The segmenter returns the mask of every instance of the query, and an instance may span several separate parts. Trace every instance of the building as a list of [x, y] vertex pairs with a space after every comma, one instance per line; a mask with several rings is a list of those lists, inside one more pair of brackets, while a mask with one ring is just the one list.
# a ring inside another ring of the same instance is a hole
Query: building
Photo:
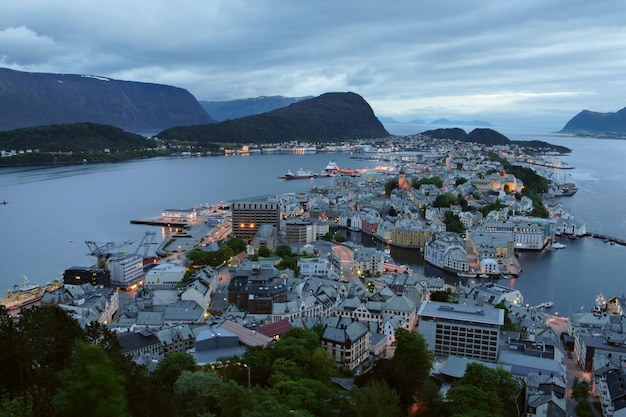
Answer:
[[163, 357], [163, 349], [160, 340], [150, 331], [145, 329], [138, 332], [125, 332], [116, 334], [121, 345], [121, 353], [139, 363], [143, 363], [145, 358], [154, 357]]
[[177, 285], [183, 278], [186, 271], [186, 267], [171, 263], [157, 264], [155, 267], [149, 270], [145, 277], [145, 285]]
[[423, 248], [431, 235], [431, 229], [424, 226], [400, 226], [391, 231], [391, 240], [393, 245], [404, 247], [417, 248]]
[[300, 276], [303, 277], [329, 278], [334, 275], [333, 272], [333, 268], [329, 260], [324, 258], [301, 258], [297, 261], [297, 265], [300, 269]]
[[504, 310], [496, 308], [471, 306], [429, 301], [421, 305], [418, 312], [419, 323], [418, 330], [425, 340], [429, 349], [436, 355], [453, 355], [481, 360], [489, 362], [496, 362], [498, 358], [500, 329], [504, 322]]
[[279, 277], [279, 272], [275, 267], [267, 265], [262, 265], [255, 263], [238, 268], [234, 274], [228, 287], [228, 302], [236, 305], [252, 314], [271, 314], [273, 309], [272, 304], [278, 302], [285, 302], [287, 299], [287, 288], [283, 281]]
[[270, 224], [261, 224], [258, 229], [253, 239], [252, 244], [256, 253], [258, 253], [258, 251], [261, 247], [265, 247], [271, 251], [274, 251], [276, 245], [277, 237], [277, 227]]
[[128, 288], [140, 282], [145, 276], [143, 266], [143, 257], [138, 254], [129, 254], [121, 256], [117, 256], [110, 259], [108, 266], [111, 271], [111, 285], [117, 287], [124, 288]]
[[269, 224], [276, 227], [279, 232], [280, 230], [281, 210], [279, 201], [274, 199], [262, 201], [237, 201], [232, 204], [232, 234], [236, 237], [241, 238], [247, 241], [251, 241], [256, 234], [261, 224]]
[[287, 241], [294, 243], [310, 243], [315, 241], [317, 237], [314, 232], [314, 228], [313, 223], [307, 220], [301, 219], [291, 219], [286, 222], [285, 229], [285, 237]]
[[384, 271], [384, 252], [373, 248], [362, 247], [354, 251], [354, 262], [353, 267], [357, 272], [359, 274], [366, 273], [372, 275], [381, 275]]
[[163, 349], [164, 356], [173, 353], [178, 353], [176, 352], [184, 353], [193, 348], [195, 341], [195, 335], [188, 324], [182, 324], [184, 325], [170, 326], [166, 326], [155, 332], [155, 334], [160, 341]]
[[362, 323], [358, 321], [353, 321], [346, 325], [340, 322], [334, 326], [326, 325], [321, 338], [321, 344], [324, 349], [331, 354], [337, 365], [342, 368], [350, 371], [354, 370], [368, 358], [371, 346], [371, 334], [367, 327]]
[[63, 283], [70, 285], [80, 285], [88, 283], [94, 286], [102, 285], [106, 287], [111, 287], [111, 272], [105, 268], [83, 267], [72, 267], [64, 271], [63, 278]]
[[624, 383], [626, 379], [626, 374], [622, 368], [618, 369], [612, 368], [603, 373], [599, 380], [598, 388], [602, 410], [602, 415], [608, 417], [621, 417], [626, 416], [626, 389]]

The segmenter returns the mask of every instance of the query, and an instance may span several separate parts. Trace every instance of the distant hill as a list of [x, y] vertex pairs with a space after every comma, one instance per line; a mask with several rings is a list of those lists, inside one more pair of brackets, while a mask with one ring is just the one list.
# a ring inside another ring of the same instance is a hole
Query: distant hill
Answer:
[[535, 140], [531, 141], [512, 141], [500, 133], [494, 130], [486, 128], [477, 128], [473, 130], [468, 134], [462, 128], [444, 128], [425, 131], [420, 134], [436, 139], [444, 139], [482, 144], [491, 146], [496, 145], [505, 145], [514, 144], [532, 151], [532, 149], [552, 150], [561, 153], [568, 153], [572, 150], [563, 146], [555, 145], [542, 141]]
[[312, 96], [304, 97], [263, 96], [261, 97], [240, 99], [228, 101], [200, 101], [201, 106], [213, 119], [219, 122], [231, 119], [235, 119], [247, 116], [265, 113], [276, 109], [285, 107], [296, 102], [312, 98]]
[[559, 132], [583, 136], [592, 136], [614, 138], [626, 138], [626, 107], [614, 113], [604, 113], [594, 112], [587, 110], [583, 110], [566, 123], [565, 127]]
[[297, 102], [285, 107], [267, 113], [206, 125], [180, 127], [165, 130], [157, 135], [160, 139], [194, 141], [201, 145], [208, 143], [274, 143], [288, 141], [328, 142], [349, 140], [360, 138], [376, 138], [390, 136], [374, 113], [368, 103], [360, 96], [354, 93], [327, 93], [318, 97]]
[[7, 151], [14, 150], [38, 150], [42, 152], [82, 152], [109, 149], [110, 151], [129, 150], [154, 146], [154, 141], [150, 141], [143, 136], [127, 132], [114, 126], [91, 123], [77, 123], [72, 124], [40, 126], [0, 132], [0, 149]]
[[432, 125], [437, 125], [460, 126], [479, 126], [488, 127], [493, 126], [489, 122], [477, 120], [467, 121], [450, 120], [443, 118], [441, 119], [434, 120], [429, 123]]
[[0, 68], [0, 130], [4, 130], [45, 125], [87, 122], [112, 125], [128, 131], [138, 131], [161, 130], [175, 126], [209, 123], [213, 121], [206, 113], [198, 102], [187, 90], [165, 85], [123, 81], [96, 76], [23, 72]]

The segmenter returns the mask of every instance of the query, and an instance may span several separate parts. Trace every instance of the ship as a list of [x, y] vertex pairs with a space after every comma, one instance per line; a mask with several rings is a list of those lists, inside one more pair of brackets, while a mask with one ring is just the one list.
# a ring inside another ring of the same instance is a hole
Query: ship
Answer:
[[5, 296], [0, 298], [0, 304], [4, 305], [7, 310], [14, 310], [34, 304], [41, 300], [46, 292], [51, 292], [60, 287], [61, 286], [61, 282], [57, 280], [49, 282], [42, 286], [36, 284], [30, 283], [27, 277], [23, 275], [21, 284], [15, 285], [13, 289], [6, 291]]
[[569, 196], [573, 196], [578, 190], [578, 189], [574, 183], [568, 183], [555, 183], [554, 187], [553, 188], [554, 196], [556, 197]]
[[554, 249], [562, 249], [566, 247], [567, 246], [563, 244], [558, 242], [555, 242], [551, 244], [551, 247]]
[[283, 175], [279, 176], [279, 179], [283, 179], [287, 180], [294, 179], [308, 179], [312, 178], [316, 176], [313, 172], [308, 170], [304, 170], [301, 168], [302, 169], [296, 171], [296, 173], [294, 173], [290, 170], [289, 170]]

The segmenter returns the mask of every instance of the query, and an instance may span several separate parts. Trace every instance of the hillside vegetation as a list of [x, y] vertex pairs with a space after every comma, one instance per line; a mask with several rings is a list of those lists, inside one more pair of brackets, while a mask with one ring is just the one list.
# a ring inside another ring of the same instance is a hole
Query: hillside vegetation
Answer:
[[126, 132], [113, 126], [90, 123], [71, 124], [42, 126], [17, 129], [0, 133], [0, 150], [7, 152], [16, 151], [16, 155], [0, 158], [0, 165], [13, 165], [36, 164], [59, 162], [66, 163], [79, 162], [85, 159], [89, 161], [112, 161], [161, 155], [166, 152], [157, 150], [157, 141], [139, 135]]
[[167, 140], [176, 140], [195, 141], [201, 146], [207, 143], [275, 143], [289, 141], [326, 142], [342, 141], [363, 138], [387, 137], [389, 134], [374, 114], [368, 103], [360, 96], [354, 93], [328, 93], [315, 98], [301, 101], [267, 113], [229, 120], [220, 123], [172, 128], [158, 134], [159, 138]]

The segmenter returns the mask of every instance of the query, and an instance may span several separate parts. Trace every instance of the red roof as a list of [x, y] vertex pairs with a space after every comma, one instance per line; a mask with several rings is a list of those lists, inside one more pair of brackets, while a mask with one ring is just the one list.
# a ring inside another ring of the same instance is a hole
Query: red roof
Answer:
[[292, 328], [292, 325], [286, 320], [283, 320], [266, 325], [260, 326], [259, 331], [262, 334], [271, 337], [284, 334], [288, 330]]

